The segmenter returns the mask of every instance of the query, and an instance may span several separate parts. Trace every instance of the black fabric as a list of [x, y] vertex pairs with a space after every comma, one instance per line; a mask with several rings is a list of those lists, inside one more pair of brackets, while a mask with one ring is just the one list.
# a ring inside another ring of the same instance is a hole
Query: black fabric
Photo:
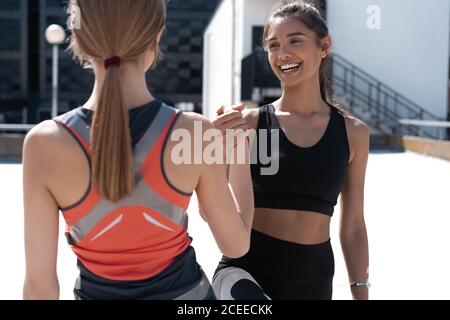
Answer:
[[236, 300], [269, 300], [265, 296], [260, 287], [255, 283], [247, 279], [243, 279], [236, 282], [230, 290], [231, 296]]
[[[250, 251], [244, 256], [238, 259], [223, 257], [215, 273], [214, 279], [218, 278], [217, 275], [223, 270], [230, 267], [240, 268], [248, 272], [257, 282], [268, 296], [274, 300], [332, 300], [332, 286], [335, 268], [333, 251], [330, 241], [316, 245], [301, 245], [274, 238], [254, 230], [251, 236], [251, 244]], [[251, 287], [244, 285], [250, 282], [240, 282], [239, 287], [235, 285], [231, 288], [233, 297], [244, 296], [249, 299], [258, 299], [262, 295], [257, 291], [253, 297], [248, 297], [248, 292], [254, 291], [255, 285], [251, 283]]]
[[[152, 123], [156, 117], [162, 105], [162, 102], [158, 100], [154, 100], [154, 101], [142, 106], [129, 110], [129, 124], [130, 132], [132, 140], [132, 145], [134, 146], [138, 143]], [[80, 116], [85, 122], [87, 125], [91, 126], [92, 122], [93, 115], [93, 111], [91, 110], [80, 107], [77, 111]]]
[[[196, 256], [193, 247], [189, 247], [173, 261], [171, 265], [159, 274], [149, 279], [140, 281], [114, 281], [102, 278], [97, 276], [91, 272], [78, 260], [78, 267], [81, 273], [74, 292], [77, 300], [170, 300], [175, 299], [197, 286], [205, 274], [196, 261]], [[209, 291], [204, 300], [216, 300], [211, 286], [209, 286]]]
[[[279, 130], [279, 172], [274, 175], [261, 175], [261, 168], [269, 168], [272, 164], [264, 165], [259, 157], [257, 163], [251, 166], [255, 204], [256, 208], [268, 208], [310, 211], [332, 216], [339, 196], [345, 184], [348, 172], [349, 147], [344, 117], [332, 106], [330, 120], [326, 132], [317, 144], [309, 148], [303, 148], [294, 144], [287, 138], [282, 129], [275, 114], [275, 109], [273, 105], [266, 105], [260, 109], [258, 130], [268, 130], [267, 149], [270, 156], [275, 149], [271, 150], [271, 130]], [[260, 143], [258, 134], [258, 155], [260, 152]]]

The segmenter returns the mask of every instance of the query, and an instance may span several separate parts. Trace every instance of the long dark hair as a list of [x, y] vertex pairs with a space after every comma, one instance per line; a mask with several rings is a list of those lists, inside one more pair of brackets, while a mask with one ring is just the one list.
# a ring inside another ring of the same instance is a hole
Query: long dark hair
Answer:
[[[320, 45], [322, 39], [329, 36], [329, 30], [325, 19], [324, 8], [317, 1], [311, 0], [286, 0], [283, 1], [275, 7], [265, 25], [263, 36], [263, 47], [266, 48], [267, 43], [267, 39], [270, 29], [273, 20], [277, 18], [292, 18], [296, 19], [302, 23], [316, 34], [316, 40], [318, 45]], [[329, 55], [322, 60], [319, 72], [320, 88], [321, 98], [331, 106], [334, 107], [344, 114], [349, 114], [334, 103], [332, 103], [331, 78], [331, 58]]]

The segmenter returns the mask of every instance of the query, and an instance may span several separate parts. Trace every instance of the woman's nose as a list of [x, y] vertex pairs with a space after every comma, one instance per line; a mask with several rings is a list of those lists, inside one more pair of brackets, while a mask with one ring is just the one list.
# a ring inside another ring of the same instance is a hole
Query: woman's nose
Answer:
[[284, 60], [285, 59], [291, 58], [292, 57], [292, 53], [290, 52], [289, 48], [288, 48], [284, 46], [280, 46], [279, 54], [279, 58]]

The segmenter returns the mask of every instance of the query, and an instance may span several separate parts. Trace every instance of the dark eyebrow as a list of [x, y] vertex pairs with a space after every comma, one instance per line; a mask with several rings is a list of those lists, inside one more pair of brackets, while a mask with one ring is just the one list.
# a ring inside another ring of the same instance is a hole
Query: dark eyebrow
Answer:
[[[300, 32], [293, 32], [295, 33], [291, 33], [287, 35], [288, 39], [290, 37], [298, 36], [302, 36], [306, 37], [306, 35]], [[268, 42], [278, 39], [275, 37], [273, 37], [269, 39], [266, 41]]]
[[291, 33], [287, 35], [287, 37], [300, 36], [305, 36], [306, 38], [306, 35], [300, 32], [293, 32], [295, 33]]

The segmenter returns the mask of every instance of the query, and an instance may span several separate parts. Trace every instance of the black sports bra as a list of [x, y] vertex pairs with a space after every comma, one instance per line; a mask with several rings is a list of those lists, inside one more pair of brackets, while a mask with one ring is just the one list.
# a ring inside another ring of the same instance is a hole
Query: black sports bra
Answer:
[[[261, 135], [257, 135], [257, 145], [253, 150], [263, 154], [269, 150], [268, 154], [272, 158], [269, 164], [259, 156], [256, 164], [252, 164], [251, 168], [255, 203], [255, 208], [268, 208], [310, 211], [332, 216], [339, 196], [345, 184], [348, 172], [349, 146], [344, 116], [335, 108], [331, 106], [331, 116], [325, 133], [319, 142], [312, 147], [304, 148], [296, 145], [289, 140], [282, 129], [275, 114], [275, 109], [273, 105], [266, 105], [260, 109], [258, 125], [258, 134], [262, 128], [267, 130], [267, 139], [263, 139]], [[274, 167], [274, 157], [278, 157], [279, 161], [278, 173], [270, 175], [262, 174], [262, 170]], [[277, 130], [279, 137], [279, 150], [271, 149], [271, 138], [276, 136]], [[265, 142], [267, 148], [261, 149]]]

